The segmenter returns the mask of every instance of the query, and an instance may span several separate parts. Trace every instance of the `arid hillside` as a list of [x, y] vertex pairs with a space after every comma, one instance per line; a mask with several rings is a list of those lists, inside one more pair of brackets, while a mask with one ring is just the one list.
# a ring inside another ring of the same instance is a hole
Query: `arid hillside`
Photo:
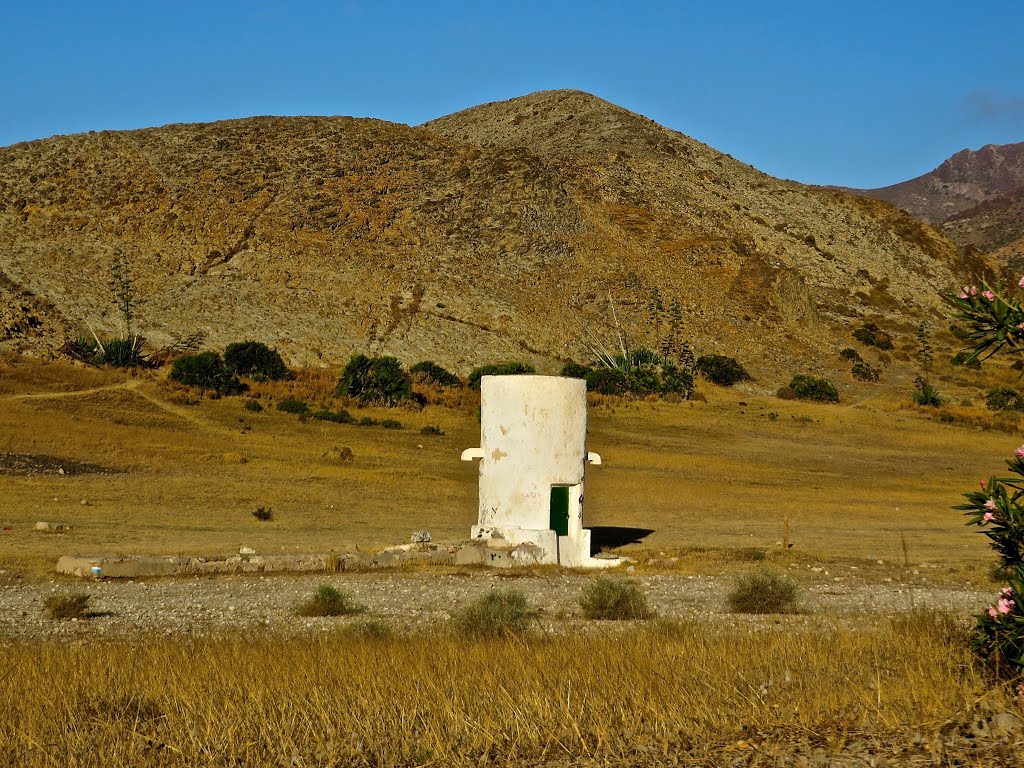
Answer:
[[0, 148], [0, 348], [52, 354], [68, 336], [120, 330], [109, 282], [115, 255], [129, 259], [135, 279], [136, 325], [156, 347], [200, 331], [212, 347], [249, 337], [276, 345], [294, 364], [336, 364], [355, 350], [394, 354], [409, 363], [428, 357], [463, 372], [481, 362], [520, 358], [551, 372], [565, 359], [587, 357], [585, 337], [613, 338], [609, 295], [630, 338], [653, 346], [673, 335], [689, 341], [698, 352], [739, 355], [755, 374], [832, 366], [853, 328], [866, 319], [910, 336], [921, 320], [943, 323], [938, 295], [987, 267], [982, 259], [964, 260], [945, 236], [886, 203], [775, 179], [693, 140], [583, 92], [551, 91], [471, 109], [418, 127], [347, 117], [271, 117], [52, 138]]

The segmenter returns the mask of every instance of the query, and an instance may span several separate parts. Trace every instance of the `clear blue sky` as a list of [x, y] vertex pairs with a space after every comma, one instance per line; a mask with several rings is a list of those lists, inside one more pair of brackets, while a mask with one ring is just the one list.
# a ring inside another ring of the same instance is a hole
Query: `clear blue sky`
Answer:
[[869, 187], [893, 183], [923, 173], [960, 148], [1024, 141], [1024, 4], [1020, 0], [950, 1], [899, 0], [738, 2], [632, 2], [532, 0], [449, 2], [219, 0], [51, 2], [6, 0], [0, 18], [0, 145], [65, 133], [212, 120], [260, 114], [317, 114], [370, 116], [413, 124], [480, 103], [552, 88], [584, 89], [707, 143], [773, 175], [813, 183]]

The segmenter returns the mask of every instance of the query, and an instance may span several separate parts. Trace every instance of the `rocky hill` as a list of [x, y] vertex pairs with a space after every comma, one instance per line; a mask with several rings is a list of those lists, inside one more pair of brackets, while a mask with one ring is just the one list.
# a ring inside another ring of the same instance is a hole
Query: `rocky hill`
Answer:
[[394, 354], [408, 362], [429, 358], [463, 371], [480, 362], [522, 358], [553, 371], [563, 359], [587, 357], [587, 340], [614, 338], [609, 296], [621, 323], [634, 341], [655, 345], [675, 333], [700, 351], [740, 355], [757, 373], [817, 364], [848, 344], [850, 329], [867, 317], [893, 327], [941, 317], [938, 294], [986, 267], [984, 260], [961, 257], [946, 237], [887, 203], [773, 178], [676, 132], [580, 91], [551, 91], [475, 108], [416, 127], [349, 117], [262, 118], [58, 137], [0, 148], [0, 347], [45, 352], [91, 325], [101, 332], [117, 332], [120, 321], [108, 288], [114, 256], [131, 261], [138, 301], [137, 324], [155, 346], [198, 331], [214, 346], [250, 337], [276, 345], [296, 364], [336, 364], [355, 350]]
[[939, 228], [961, 248], [975, 248], [991, 256], [995, 263], [1016, 272], [1024, 266], [1024, 143], [1003, 145], [988, 145], [976, 151], [966, 149], [952, 156], [931, 172], [911, 180], [883, 188], [859, 192], [894, 204]]

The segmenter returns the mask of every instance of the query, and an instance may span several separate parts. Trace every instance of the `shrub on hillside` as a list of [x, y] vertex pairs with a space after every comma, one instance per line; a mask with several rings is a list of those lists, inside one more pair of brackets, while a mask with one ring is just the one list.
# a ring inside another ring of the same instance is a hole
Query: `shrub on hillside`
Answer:
[[525, 631], [534, 615], [523, 592], [515, 589], [493, 589], [458, 612], [453, 619], [454, 628], [458, 633], [471, 638], [495, 637], [519, 634]]
[[290, 373], [278, 352], [261, 342], [253, 341], [230, 343], [224, 351], [224, 362], [227, 368], [235, 374], [259, 380], [280, 380], [288, 377]]
[[193, 355], [186, 355], [175, 360], [169, 375], [169, 379], [183, 385], [218, 391], [222, 394], [234, 394], [244, 391], [245, 388], [234, 374], [228, 370], [219, 354], [213, 351], [207, 351]]
[[1024, 396], [1016, 389], [1009, 387], [990, 389], [987, 393], [985, 398], [987, 407], [993, 411], [1019, 411], [1024, 410]]
[[803, 374], [794, 375], [787, 388], [793, 393], [793, 397], [797, 399], [834, 403], [839, 401], [839, 392], [832, 382], [826, 379]]
[[751, 379], [750, 375], [736, 359], [722, 355], [706, 355], [698, 358], [696, 362], [696, 369], [703, 377], [712, 383], [721, 386], [729, 387], [741, 381]]
[[387, 406], [394, 406], [413, 399], [411, 378], [396, 358], [388, 356], [372, 358], [359, 354], [352, 356], [341, 374], [336, 389], [336, 394], [357, 399], [360, 403]]
[[651, 618], [653, 614], [639, 585], [629, 580], [603, 576], [591, 582], [584, 587], [578, 601], [586, 619], [605, 620], [630, 620]]
[[422, 361], [412, 366], [409, 371], [414, 382], [452, 388], [463, 386], [461, 380], [454, 374], [432, 361]]
[[262, 404], [258, 400], [250, 399], [245, 402], [244, 408], [248, 411], [258, 413], [264, 411]]
[[788, 576], [765, 568], [751, 574], [740, 576], [727, 598], [733, 612], [752, 614], [794, 613], [797, 609], [797, 600], [799, 596], [799, 588], [796, 582]]
[[976, 370], [981, 368], [981, 361], [976, 357], [972, 356], [969, 351], [960, 351], [953, 356], [950, 360], [950, 364], [953, 366], [962, 366]]
[[877, 382], [880, 377], [879, 371], [864, 361], [855, 362], [851, 368], [851, 373], [854, 378], [860, 381], [869, 382]]
[[480, 379], [486, 375], [522, 375], [535, 373], [534, 367], [528, 364], [517, 361], [511, 361], [498, 364], [493, 364], [481, 366], [473, 369], [468, 378], [468, 385], [471, 389], [480, 390]]
[[942, 405], [943, 401], [937, 390], [922, 376], [918, 376], [915, 380], [915, 388], [911, 396], [914, 403], [921, 406], [934, 407], [938, 407]]
[[629, 389], [628, 375], [621, 370], [608, 368], [597, 368], [587, 372], [584, 378], [587, 386], [587, 391], [605, 395], [625, 395]]
[[277, 410], [288, 413], [300, 415], [305, 415], [310, 413], [310, 408], [307, 403], [299, 399], [293, 398], [286, 398], [279, 401], [276, 406]]
[[311, 413], [312, 418], [323, 421], [341, 424], [353, 424], [356, 420], [345, 408], [335, 412], [328, 409], [320, 409]]
[[839, 356], [843, 359], [853, 363], [863, 362], [863, 358], [861, 356], [855, 349], [847, 347], [840, 351]]
[[855, 339], [866, 345], [875, 347], [884, 350], [890, 350], [894, 348], [891, 337], [887, 332], [880, 330], [874, 322], [866, 322], [852, 334]]

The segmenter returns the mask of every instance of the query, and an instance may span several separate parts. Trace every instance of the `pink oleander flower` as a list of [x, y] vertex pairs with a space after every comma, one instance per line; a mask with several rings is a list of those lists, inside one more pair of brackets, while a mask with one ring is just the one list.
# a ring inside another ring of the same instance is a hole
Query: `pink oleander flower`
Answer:
[[1022, 277], [1019, 282], [1018, 285], [1020, 288], [1024, 288], [1024, 277]]
[[1015, 604], [1013, 600], [1005, 598], [999, 598], [996, 608], [999, 613], [1004, 615], [1010, 613]]
[[1024, 458], [1024, 445], [1022, 445], [1015, 450], [1015, 456]]
[[1000, 593], [1002, 596], [1009, 597], [1013, 596], [1013, 591], [1012, 587], [1007, 587], [1002, 589]]
[[971, 286], [970, 289], [970, 293], [973, 297], [978, 295], [978, 290], [976, 286]]
[[996, 504], [994, 500], [990, 499], [984, 503], [984, 508], [990, 511], [996, 511]]
[[987, 483], [985, 480], [981, 480], [980, 483], [981, 490], [985, 490], [986, 488]]
[[969, 298], [969, 296], [965, 289], [959, 294], [959, 298], [965, 300]]
[[990, 301], [995, 301], [995, 294], [991, 290], [987, 290], [982, 293], [983, 297]]
[[994, 619], [998, 618], [998, 613], [995, 607], [991, 607], [986, 611], [989, 617]]
[[982, 520], [987, 523], [987, 522], [991, 522], [995, 520], [995, 516], [994, 516], [993, 512], [989, 511], [984, 514]]

